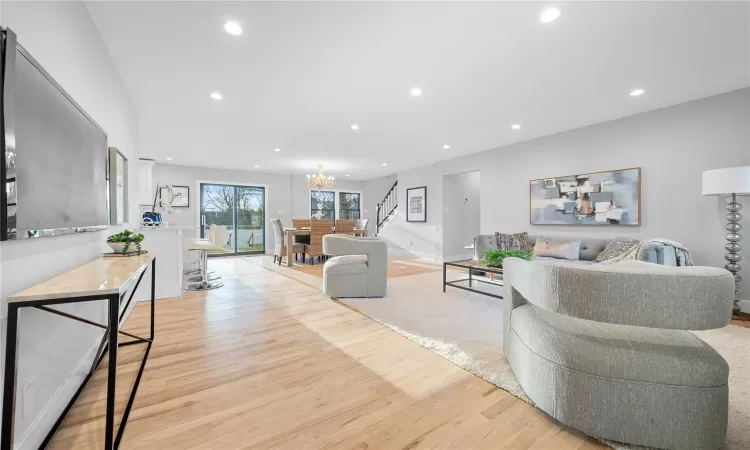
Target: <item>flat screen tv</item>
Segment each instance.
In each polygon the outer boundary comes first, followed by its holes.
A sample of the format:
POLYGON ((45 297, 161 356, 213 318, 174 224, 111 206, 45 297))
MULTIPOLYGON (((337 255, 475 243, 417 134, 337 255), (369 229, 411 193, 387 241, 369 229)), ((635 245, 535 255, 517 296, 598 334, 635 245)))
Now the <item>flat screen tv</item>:
POLYGON ((106 229, 108 224, 107 183, 107 135, 23 47, 17 42, 16 35, 9 29, 2 29, 2 46, 0 96, 2 118, 0 136, 4 158, 0 158, 0 180, 4 180, 5 188, 0 194, 0 240, 24 239, 106 229))

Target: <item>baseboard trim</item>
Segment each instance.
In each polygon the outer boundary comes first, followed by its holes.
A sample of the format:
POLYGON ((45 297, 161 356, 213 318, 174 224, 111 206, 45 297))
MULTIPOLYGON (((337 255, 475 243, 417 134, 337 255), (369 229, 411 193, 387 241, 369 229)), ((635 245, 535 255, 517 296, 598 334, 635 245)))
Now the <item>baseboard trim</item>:
POLYGON ((17 450, 34 449, 38 448, 54 425, 70 400, 79 388, 86 377, 95 357, 94 353, 97 351, 100 341, 96 340, 87 352, 79 361, 75 368, 43 407, 20 438, 15 447, 17 450), (56 414, 48 414, 55 409, 60 411, 56 414), (27 442, 31 437, 36 437, 30 440, 38 442, 27 442))

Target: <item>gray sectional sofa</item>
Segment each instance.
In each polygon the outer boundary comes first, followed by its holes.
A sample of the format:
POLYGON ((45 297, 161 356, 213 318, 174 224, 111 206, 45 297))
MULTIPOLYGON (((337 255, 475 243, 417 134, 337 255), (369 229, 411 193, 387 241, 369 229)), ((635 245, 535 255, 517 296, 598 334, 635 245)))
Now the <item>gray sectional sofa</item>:
MULTIPOLYGON (((581 244, 579 257, 579 261, 565 261, 571 263, 584 265, 589 264, 593 264, 595 259, 605 248, 612 239, 599 239, 568 237, 557 237, 535 236, 529 235, 527 245, 529 251, 533 250, 538 237, 541 237, 552 240, 580 240, 581 244)), ((677 266, 677 258, 674 248, 669 246, 656 243, 649 243, 640 249, 636 258, 638 260, 662 265, 673 266, 677 266)), ((483 252, 487 250, 498 249, 497 239, 495 235, 477 235, 474 240, 474 259, 484 259, 483 252)))

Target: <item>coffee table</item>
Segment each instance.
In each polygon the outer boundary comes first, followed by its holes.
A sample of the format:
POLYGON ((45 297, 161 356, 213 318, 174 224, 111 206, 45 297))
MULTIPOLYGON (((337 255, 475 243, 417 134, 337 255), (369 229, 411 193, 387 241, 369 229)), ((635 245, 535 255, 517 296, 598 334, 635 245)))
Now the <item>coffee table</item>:
POLYGON ((482 290, 474 289, 475 283, 483 283, 501 287, 503 286, 503 267, 491 267, 474 260, 460 260, 462 261, 443 262, 443 292, 446 292, 446 286, 449 286, 485 295, 496 298, 503 299, 502 295, 495 294, 482 290), (447 281, 446 275, 448 266, 451 266, 466 269, 468 273, 468 277, 452 281, 447 281), (490 277, 476 277, 480 273, 490 274, 490 277), (463 284, 468 281, 468 287, 463 284))

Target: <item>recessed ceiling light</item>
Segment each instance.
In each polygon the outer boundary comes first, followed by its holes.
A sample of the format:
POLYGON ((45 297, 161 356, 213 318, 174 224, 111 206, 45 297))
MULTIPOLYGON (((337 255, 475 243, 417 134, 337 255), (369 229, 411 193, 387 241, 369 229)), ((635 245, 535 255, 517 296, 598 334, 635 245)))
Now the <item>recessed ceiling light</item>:
POLYGON ((446 145, 448 144, 444 145, 443 144, 443 149, 449 149, 450 147, 450 145, 446 145))
POLYGON ((274 150, 275 152, 279 152, 282 150, 279 148, 275 148, 274 150))
POLYGON ((258 168, 261 166, 257 165, 254 165, 254 168, 258 168))
POLYGON ((420 88, 418 87, 413 87, 410 92, 411 96, 417 97, 422 95, 422 92, 420 88))
POLYGON ((359 129, 359 125, 355 124, 353 124, 352 126, 351 124, 351 129, 353 130, 357 130, 359 129))
POLYGON ((223 99, 223 97, 221 93, 217 92, 212 92, 210 95, 211 98, 215 100, 219 100, 223 99))
POLYGON ((169 161, 171 161, 174 159, 171 157, 166 157, 165 159, 169 161))
POLYGON ((225 31, 230 34, 236 36, 242 34, 242 29, 240 25, 235 21, 227 21, 224 26, 225 31))
POLYGON ((382 166, 385 166, 383 167, 387 166, 387 163, 382 163, 382 166))
POLYGON ((560 16, 561 12, 559 8, 555 7, 548 7, 543 10, 540 16, 540 21, 544 23, 551 22, 555 20, 560 16))
POLYGON ((350 177, 350 174, 345 174, 345 177, 350 177))
POLYGON ((510 129, 517 130, 521 128, 521 125, 519 124, 513 124, 510 129))
POLYGON ((645 93, 645 90, 638 88, 636 89, 635 89, 630 92, 630 96, 640 96, 645 93))

